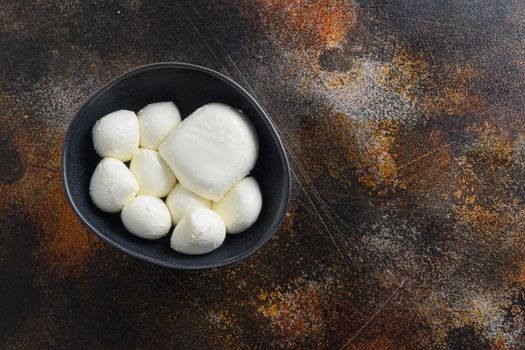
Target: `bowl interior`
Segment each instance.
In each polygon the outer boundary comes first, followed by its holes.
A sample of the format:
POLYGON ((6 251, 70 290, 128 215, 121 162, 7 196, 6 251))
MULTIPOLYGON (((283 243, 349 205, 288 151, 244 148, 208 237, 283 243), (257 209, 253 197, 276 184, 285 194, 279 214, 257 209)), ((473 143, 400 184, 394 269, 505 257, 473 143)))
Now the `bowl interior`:
POLYGON ((184 269, 196 269, 222 266, 242 259, 251 254, 266 242, 281 223, 285 214, 290 194, 290 184, 288 163, 281 143, 274 129, 264 111, 242 88, 220 74, 198 66, 176 63, 166 63, 141 67, 114 80, 88 100, 75 117, 71 123, 65 140, 63 154, 63 174, 66 193, 73 208, 86 226, 107 242, 129 254, 160 265, 184 269), (171 232, 162 239, 154 241, 144 240, 133 235, 125 229, 120 219, 120 214, 108 214, 95 207, 90 198, 88 189, 91 176, 100 159, 93 148, 91 130, 96 121, 107 113, 121 109, 137 111, 149 103, 172 100, 178 107, 183 119, 203 104, 214 102, 221 102, 243 110, 256 128, 260 147, 258 160, 252 174, 260 184, 263 200, 262 211, 256 223, 243 233, 235 235, 228 235, 223 245, 218 249, 208 254, 197 256, 179 254, 171 249, 169 243, 171 232))

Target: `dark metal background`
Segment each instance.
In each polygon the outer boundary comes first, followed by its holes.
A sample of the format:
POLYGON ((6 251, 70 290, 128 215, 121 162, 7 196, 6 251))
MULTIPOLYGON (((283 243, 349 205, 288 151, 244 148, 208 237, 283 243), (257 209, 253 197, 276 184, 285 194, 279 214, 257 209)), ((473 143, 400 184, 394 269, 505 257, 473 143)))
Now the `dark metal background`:
POLYGON ((525 4, 521 1, 428 1, 412 0, 388 1, 269 1, 164 1, 0 0, 0 349, 64 348, 131 349, 159 348, 202 349, 267 349, 271 348, 322 349, 515 349, 525 348, 525 31, 525 4), (246 261, 218 270, 199 272, 173 271, 138 261, 108 247, 82 227, 66 203, 59 175, 61 146, 68 123, 83 101, 114 77, 134 67, 156 61, 183 61, 208 66, 227 74, 257 96, 269 112, 283 137, 293 167, 294 195, 285 224, 262 250, 246 261))

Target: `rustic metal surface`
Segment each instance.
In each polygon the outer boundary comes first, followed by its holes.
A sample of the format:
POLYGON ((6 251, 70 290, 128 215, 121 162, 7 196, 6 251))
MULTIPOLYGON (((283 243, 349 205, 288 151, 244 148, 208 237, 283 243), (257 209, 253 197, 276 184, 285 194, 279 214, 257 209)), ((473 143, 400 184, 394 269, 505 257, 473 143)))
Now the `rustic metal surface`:
POLYGON ((517 349, 525 347, 525 40, 525 6, 522 1, 344 1, 332 0, 188 1, 160 1, 0 0, 0 267, 0 349, 56 348, 137 349, 143 348, 222 349, 314 348, 319 349, 517 349), (246 261, 218 270, 198 272, 173 271, 138 261, 107 246, 83 228, 66 203, 59 175, 61 146, 68 123, 83 100, 114 77, 136 66, 157 61, 184 61, 209 66, 232 77, 257 96, 270 113, 285 142, 294 171, 294 195, 285 224, 262 250, 246 261))

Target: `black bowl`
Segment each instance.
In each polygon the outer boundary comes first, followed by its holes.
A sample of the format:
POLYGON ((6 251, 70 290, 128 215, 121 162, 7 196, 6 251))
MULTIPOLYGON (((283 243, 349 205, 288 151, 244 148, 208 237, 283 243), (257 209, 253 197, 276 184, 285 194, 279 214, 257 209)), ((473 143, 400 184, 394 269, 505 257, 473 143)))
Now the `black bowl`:
POLYGON ((221 74, 210 69, 186 63, 159 63, 140 67, 117 78, 92 96, 81 108, 70 124, 64 142, 62 160, 62 172, 65 190, 71 206, 83 223, 93 232, 108 243, 126 253, 152 263, 178 269, 202 269, 223 266, 246 258, 266 243, 283 221, 289 201, 291 185, 289 164, 282 144, 267 114, 254 98, 235 82, 221 74), (259 219, 246 231, 236 235, 228 235, 223 245, 209 254, 194 256, 180 254, 171 249, 169 242, 171 232, 160 240, 150 241, 136 237, 125 229, 118 214, 105 213, 95 207, 89 196, 89 185, 91 176, 100 159, 93 148, 91 131, 96 121, 108 113, 121 109, 137 111, 148 104, 161 101, 173 101, 178 107, 183 118, 202 105, 213 102, 221 102, 243 110, 256 128, 260 145, 259 156, 252 174, 258 181, 262 192, 263 204, 259 219))

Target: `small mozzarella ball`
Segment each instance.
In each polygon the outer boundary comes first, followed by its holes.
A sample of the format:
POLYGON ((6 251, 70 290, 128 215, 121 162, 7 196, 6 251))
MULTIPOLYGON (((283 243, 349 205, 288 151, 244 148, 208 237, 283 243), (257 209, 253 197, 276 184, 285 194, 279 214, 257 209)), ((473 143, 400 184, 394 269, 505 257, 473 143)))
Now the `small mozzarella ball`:
POLYGON ((170 191, 176 183, 176 179, 172 171, 161 157, 158 152, 147 149, 139 148, 131 160, 130 165, 130 169, 139 184, 138 195, 149 195, 159 197, 165 197, 170 191))
POLYGON ((93 143, 96 151, 101 157, 112 157, 125 162, 130 160, 135 152, 138 148, 140 135, 138 121, 134 112, 126 110, 120 110, 115 112, 108 114, 97 121, 94 126, 92 132, 93 143))
POLYGON ((169 211, 167 207, 161 199, 151 196, 141 195, 143 196, 138 196, 129 201, 124 207, 121 214, 121 218, 124 225, 127 230, 137 236, 147 239, 157 239, 163 237, 169 230, 171 226, 171 219, 169 211))
POLYGON ((159 102, 150 104, 145 107, 138 112, 138 119, 140 131, 140 146, 146 148, 157 150, 160 144, 180 122, 181 118, 179 110, 173 102, 159 102))
POLYGON ((186 254, 195 255, 208 253, 218 248, 224 241, 226 234, 224 223, 218 214, 209 209, 198 208, 186 214, 174 229, 171 239, 171 246, 175 251, 186 254))
POLYGON ((138 184, 133 175, 123 162, 114 158, 104 158, 98 164, 91 178, 89 189, 90 196, 95 205, 100 209, 107 212, 115 213, 121 210, 127 202, 137 194, 138 190, 138 184))
POLYGON ((178 224, 184 215, 196 208, 204 208, 209 209, 211 206, 211 202, 208 200, 190 191, 180 184, 177 184, 169 194, 166 200, 166 203, 170 211, 173 222, 174 225, 178 224))
POLYGON ((256 180, 252 177, 246 177, 237 183, 220 201, 213 203, 212 209, 220 215, 224 222, 228 233, 234 234, 244 231, 252 225, 257 219, 260 213, 262 206, 262 198, 259 186, 256 180))

